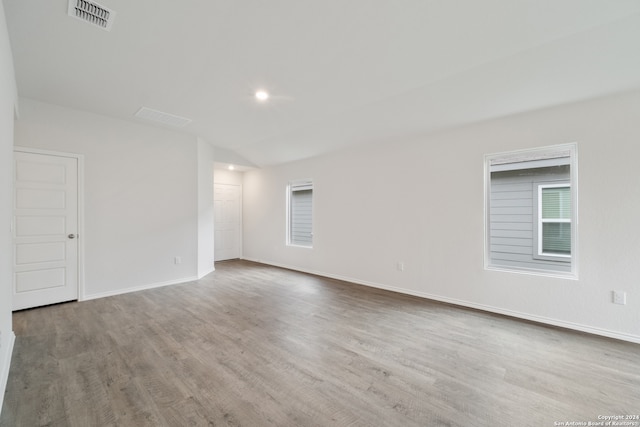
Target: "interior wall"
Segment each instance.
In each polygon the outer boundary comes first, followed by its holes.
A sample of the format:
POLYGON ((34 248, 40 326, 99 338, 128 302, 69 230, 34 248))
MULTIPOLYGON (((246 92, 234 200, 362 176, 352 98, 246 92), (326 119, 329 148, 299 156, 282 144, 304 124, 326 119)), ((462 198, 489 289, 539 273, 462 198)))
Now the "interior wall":
POLYGON ((198 258, 197 275, 200 279, 214 270, 214 205, 213 174, 214 149, 210 144, 198 137, 197 162, 198 160, 198 229, 197 233, 198 243, 198 258))
POLYGON ((640 122, 637 115, 640 110, 640 91, 583 102, 468 126, 433 135, 393 141, 280 166, 246 172, 244 178, 244 257, 250 259, 426 297, 628 340, 640 343, 640 235, 637 231, 640 214, 640 182, 637 171, 637 160, 640 155, 640 122), (484 154, 562 144, 578 142, 578 280, 484 270, 484 154), (314 249, 286 246, 286 185, 290 180, 313 178, 314 190, 314 249), (612 290, 624 290, 627 294, 627 305, 612 304, 612 290), (403 263, 404 271, 398 269, 398 262, 403 263))
POLYGON ((198 272, 198 146, 196 138, 176 132, 43 103, 28 99, 21 99, 21 117, 16 123, 15 145, 64 152, 83 154, 85 159, 84 194, 84 239, 85 256, 84 299, 98 297, 195 279, 198 272))
POLYGON ((242 185, 243 181, 243 172, 235 171, 231 171, 224 169, 214 169, 214 183, 221 184, 242 185))
POLYGON ((0 410, 1 412, 6 384, 8 376, 14 339, 11 316, 13 256, 11 223, 12 219, 13 166, 14 111, 17 101, 17 93, 11 49, 7 30, 3 4, 0 1, 0 240, 2 247, 0 247, 0 410))

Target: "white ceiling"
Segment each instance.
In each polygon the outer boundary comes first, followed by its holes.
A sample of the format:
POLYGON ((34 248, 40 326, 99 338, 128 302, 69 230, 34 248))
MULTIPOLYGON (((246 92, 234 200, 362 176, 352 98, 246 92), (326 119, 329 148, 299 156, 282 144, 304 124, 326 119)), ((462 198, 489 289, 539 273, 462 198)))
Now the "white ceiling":
POLYGON ((259 166, 300 159, 353 145, 392 139, 627 90, 640 88, 640 0, 268 0, 97 0, 99 4, 118 12, 110 33, 67 16, 67 0, 3 0, 10 34, 20 96, 129 120, 143 106, 194 120, 182 130, 238 154, 259 166), (265 104, 256 103, 252 95, 259 87, 268 90, 273 97, 265 104))

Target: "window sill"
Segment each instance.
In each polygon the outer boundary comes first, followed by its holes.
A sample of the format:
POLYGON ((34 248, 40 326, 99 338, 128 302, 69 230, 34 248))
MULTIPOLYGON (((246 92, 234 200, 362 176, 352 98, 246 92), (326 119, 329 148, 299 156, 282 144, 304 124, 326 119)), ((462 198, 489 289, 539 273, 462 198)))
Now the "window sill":
POLYGON ((537 276, 555 278, 573 280, 578 280, 578 276, 577 273, 571 272, 562 272, 539 270, 528 269, 524 268, 518 269, 519 268, 492 266, 486 266, 485 269, 487 271, 492 271, 537 276))
POLYGON ((288 244, 285 246, 290 247, 306 249, 313 249, 313 246, 308 246, 292 244, 288 244))

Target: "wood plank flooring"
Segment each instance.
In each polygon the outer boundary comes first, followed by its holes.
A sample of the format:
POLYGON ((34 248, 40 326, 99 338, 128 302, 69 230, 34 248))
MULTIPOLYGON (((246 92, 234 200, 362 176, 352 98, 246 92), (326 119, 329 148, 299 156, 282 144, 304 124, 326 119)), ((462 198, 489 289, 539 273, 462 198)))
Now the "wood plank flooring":
POLYGON ((216 271, 200 281, 79 303, 62 304, 14 313, 14 329, 17 336, 0 425, 5 426, 532 426, 553 426, 566 421, 597 422, 599 415, 640 414, 640 346, 471 310, 244 261, 218 263, 216 271))

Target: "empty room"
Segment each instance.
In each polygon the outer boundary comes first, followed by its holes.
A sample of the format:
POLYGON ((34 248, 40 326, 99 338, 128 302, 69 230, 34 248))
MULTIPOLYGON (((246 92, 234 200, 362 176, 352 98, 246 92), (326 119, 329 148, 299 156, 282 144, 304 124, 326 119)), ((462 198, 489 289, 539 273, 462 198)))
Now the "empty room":
POLYGON ((0 426, 640 426, 640 0, 553 0, 247 1, 1 0, 0 9, 0 426))

